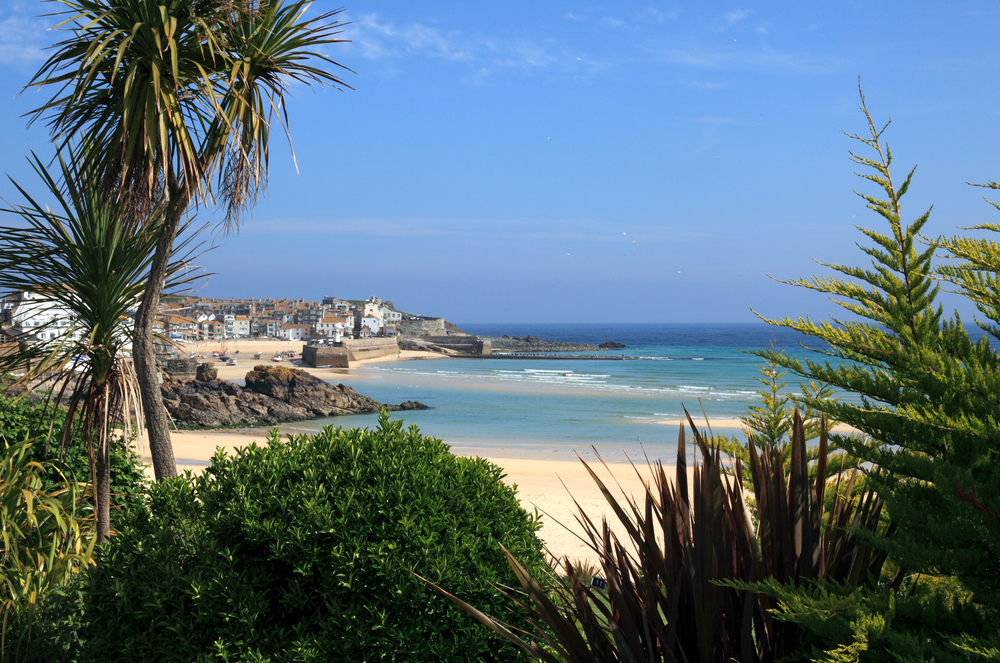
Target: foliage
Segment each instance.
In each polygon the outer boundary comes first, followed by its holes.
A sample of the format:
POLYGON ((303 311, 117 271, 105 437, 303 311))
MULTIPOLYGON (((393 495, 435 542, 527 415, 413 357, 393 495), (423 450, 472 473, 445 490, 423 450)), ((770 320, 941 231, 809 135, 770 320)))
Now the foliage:
POLYGON ((377 431, 326 429, 314 437, 298 436, 282 441, 274 431, 266 447, 250 446, 227 458, 220 450, 203 476, 174 479, 151 487, 149 508, 133 511, 104 550, 101 566, 89 574, 85 615, 81 620, 65 600, 54 602, 53 615, 62 622, 80 624, 76 635, 61 634, 70 659, 168 661, 251 660, 292 661, 360 660, 427 661, 518 660, 518 651, 467 620, 461 611, 439 600, 411 571, 459 588, 498 612, 509 606, 488 584, 513 582, 500 545, 516 551, 535 572, 545 567, 536 533, 540 521, 520 508, 513 489, 502 483, 501 469, 485 460, 454 457, 443 443, 382 415, 377 431))
MULTIPOLYGON (((797 411, 803 422, 806 443, 820 436, 824 426, 829 427, 832 423, 808 404, 818 398, 837 400, 830 385, 811 382, 799 384, 799 394, 786 392, 787 383, 782 380, 787 373, 775 362, 768 359, 758 370, 761 377, 754 378, 765 387, 757 391, 760 403, 748 405, 747 414, 740 418, 747 438, 751 438, 768 455, 778 448, 782 448, 784 469, 786 473, 790 470, 792 425, 797 411)), ((739 437, 716 433, 712 439, 722 452, 747 464, 750 462, 750 445, 739 437)), ((848 468, 857 467, 857 461, 838 454, 836 460, 848 468)), ((807 459, 811 462, 817 460, 818 448, 806 448, 807 459)), ((747 498, 752 517, 756 518, 754 498, 747 498)), ((840 450, 835 443, 829 451, 840 450)), ((774 351, 773 341, 770 349, 774 351)))
POLYGON ((277 122, 288 132, 286 93, 294 83, 344 85, 340 79, 321 65, 334 63, 321 49, 338 41, 340 23, 333 20, 339 10, 306 18, 310 3, 304 0, 55 0, 65 8, 59 27, 68 32, 28 85, 55 91, 50 100, 32 112, 33 121, 45 117, 54 139, 63 142, 86 140, 91 144, 90 163, 109 199, 129 210, 129 220, 139 225, 154 224, 157 242, 133 329, 133 357, 156 479, 176 476, 167 415, 160 395, 153 343, 154 318, 181 223, 192 202, 227 205, 226 225, 233 228, 267 182, 270 128, 277 122))
POLYGON ((748 588, 763 592, 777 600, 776 619, 800 625, 809 632, 806 651, 809 660, 825 663, 853 661, 877 662, 920 661, 956 662, 980 659, 1000 660, 1000 629, 995 614, 985 612, 966 596, 950 594, 939 585, 928 585, 919 580, 911 584, 910 591, 874 591, 870 588, 852 587, 836 582, 820 581, 797 587, 771 580, 750 584, 748 588))
POLYGON ((60 26, 71 34, 53 47, 53 53, 29 83, 29 87, 55 87, 54 97, 31 113, 35 119, 46 118, 54 137, 72 138, 87 135, 95 144, 99 168, 126 199, 153 198, 163 186, 171 195, 182 189, 201 192, 205 202, 211 199, 211 179, 218 178, 218 196, 229 203, 230 219, 252 201, 266 174, 270 128, 277 122, 287 130, 288 118, 284 95, 292 83, 345 85, 338 77, 311 62, 339 66, 320 51, 325 45, 344 41, 336 37, 342 24, 331 20, 338 10, 302 20, 309 3, 255 0, 234 2, 171 0, 53 0, 64 6, 60 26))
POLYGON ((770 596, 748 592, 743 584, 769 578, 796 588, 820 578, 855 586, 875 587, 886 555, 872 550, 865 541, 879 526, 882 501, 870 491, 854 500, 851 486, 858 474, 835 475, 833 508, 823 511, 827 489, 827 435, 821 432, 814 478, 807 469, 804 421, 795 413, 791 433, 791 472, 784 474, 781 447, 761 453, 751 439, 749 454, 760 524, 755 533, 751 527, 739 478, 745 473, 741 460, 735 459, 735 477, 724 472, 721 454, 688 420, 703 462, 694 466, 689 484, 684 427, 680 432, 674 482, 669 481, 661 461, 654 466, 654 480, 643 497, 619 502, 588 465, 584 463, 629 536, 620 542, 605 520, 599 527, 581 510, 577 520, 585 528, 587 544, 598 557, 608 594, 584 584, 573 563, 563 562, 569 586, 552 577, 540 579, 519 564, 514 554, 507 553, 508 561, 515 570, 535 619, 534 639, 528 638, 436 583, 437 589, 491 629, 539 660, 576 662, 647 661, 775 661, 796 653, 805 632, 797 625, 779 621, 772 612, 777 604, 770 596))
MULTIPOLYGON (((22 333, 19 351, 2 358, 10 367, 29 366, 19 380, 24 386, 52 385, 58 401, 66 393, 69 398, 60 443, 65 446, 72 432, 70 422, 79 421, 89 456, 99 539, 109 535, 109 436, 112 424, 120 423, 129 435, 130 412, 140 409, 132 368, 128 356, 133 312, 146 286, 147 273, 158 238, 159 215, 142 228, 131 222, 125 209, 112 197, 105 195, 92 164, 93 144, 89 142, 69 150, 66 160, 59 155, 59 182, 36 155, 31 162, 56 210, 40 202, 15 182, 26 203, 3 211, 19 216, 20 225, 0 227, 0 295, 27 294, 38 298, 24 305, 43 310, 59 307, 71 315, 22 333)), ((173 287, 196 278, 181 274, 185 262, 176 260, 167 269, 173 287)))
MULTIPOLYGON (((30 460, 52 467, 56 470, 40 475, 43 490, 53 490, 62 480, 62 475, 72 482, 85 483, 90 475, 89 457, 78 426, 74 428, 66 446, 61 448, 57 442, 61 438, 65 417, 29 400, 25 397, 14 397, 0 391, 0 442, 8 445, 27 440, 35 440, 29 449, 30 460), (53 434, 49 438, 50 425, 53 434)), ((110 492, 112 499, 112 524, 116 521, 121 510, 128 510, 143 503, 147 480, 144 474, 141 461, 124 436, 116 435, 110 439, 110 492)))
POLYGON ((829 295, 855 319, 816 323, 806 318, 771 320, 772 324, 789 327, 827 343, 826 355, 842 361, 836 365, 824 359, 803 361, 765 351, 760 354, 803 377, 831 383, 838 388, 861 396, 860 402, 835 402, 822 398, 808 398, 810 406, 864 433, 836 440, 851 454, 879 470, 868 477, 900 527, 897 539, 880 543, 911 570, 956 575, 982 605, 1000 607, 1000 475, 996 471, 1000 422, 996 417, 1000 384, 1000 357, 985 337, 974 343, 958 316, 947 320, 937 300, 937 277, 951 280, 991 320, 996 320, 997 284, 997 245, 987 240, 943 239, 920 246, 922 230, 928 219, 929 211, 904 226, 899 202, 910 186, 913 170, 898 187, 890 174, 892 155, 865 107, 862 94, 862 106, 871 136, 852 136, 873 152, 873 158, 852 154, 852 160, 869 171, 859 176, 881 188, 885 197, 859 194, 887 224, 886 232, 860 229, 873 244, 860 247, 871 258, 872 268, 826 265, 843 276, 794 280, 790 283, 829 295), (933 257, 939 248, 951 252, 954 263, 934 270, 933 257))
MULTIPOLYGON (((799 384, 800 395, 783 391, 788 384, 782 380, 787 373, 777 362, 767 359, 759 369, 760 377, 754 378, 765 387, 757 391, 761 403, 748 406, 747 414, 740 418, 746 430, 751 433, 759 446, 769 450, 786 444, 790 438, 795 409, 799 411, 804 423, 806 441, 818 438, 824 423, 822 414, 809 405, 817 399, 836 400, 830 385, 812 382, 799 384)), ((777 355, 784 355, 784 351, 777 351, 777 355)), ((746 455, 740 455, 743 460, 747 460, 746 455)), ((826 421, 826 427, 834 422, 826 421)))
POLYGON ((0 529, 3 546, 0 556, 0 607, 2 611, 2 642, 0 656, 3 660, 13 660, 29 646, 32 618, 39 600, 49 588, 66 582, 72 574, 90 563, 94 543, 92 518, 88 510, 81 508, 86 486, 59 475, 58 481, 45 486, 47 475, 59 471, 31 459, 32 442, 26 441, 6 444, 0 464, 0 529))

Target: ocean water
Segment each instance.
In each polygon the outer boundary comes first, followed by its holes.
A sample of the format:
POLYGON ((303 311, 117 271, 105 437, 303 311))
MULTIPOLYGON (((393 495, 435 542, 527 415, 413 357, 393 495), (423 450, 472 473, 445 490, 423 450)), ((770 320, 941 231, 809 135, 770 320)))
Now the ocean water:
MULTIPOLYGON (((365 366, 341 380, 367 396, 388 404, 417 399, 431 409, 393 415, 451 444, 457 452, 484 455, 573 459, 577 453, 592 458, 594 448, 606 459, 617 462, 647 454, 668 459, 675 453, 678 427, 660 422, 680 419, 686 407, 697 422, 705 418, 732 419, 744 415, 749 405, 758 401, 760 358, 743 352, 772 345, 794 355, 806 354, 799 342, 815 348, 819 342, 785 329, 756 324, 459 324, 462 331, 483 335, 536 336, 548 340, 595 344, 612 339, 627 344, 625 349, 599 353, 603 356, 635 358, 615 361, 524 359, 437 359, 388 362, 365 366)), ((294 428, 304 433, 326 426, 375 426, 376 415, 359 415, 295 423, 294 428)), ((786 375, 790 391, 797 391, 797 380, 786 375)))

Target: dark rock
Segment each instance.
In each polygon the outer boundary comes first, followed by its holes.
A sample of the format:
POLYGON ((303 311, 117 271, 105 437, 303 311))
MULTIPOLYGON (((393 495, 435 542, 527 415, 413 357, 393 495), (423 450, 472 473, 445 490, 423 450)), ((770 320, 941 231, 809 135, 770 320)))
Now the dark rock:
POLYGON ((424 410, 430 408, 426 405, 417 401, 406 401, 397 406, 392 406, 396 411, 419 410, 424 410))
POLYGON ((384 407, 389 411, 424 409, 428 407, 418 402, 409 401, 398 406, 382 404, 342 384, 334 386, 302 370, 276 366, 257 365, 246 376, 246 385, 242 387, 232 382, 216 380, 167 380, 160 386, 164 402, 173 419, 180 424, 216 427, 214 426, 273 424, 346 414, 377 412, 384 407))
POLYGON ((628 347, 624 344, 613 340, 609 340, 600 344, 598 347, 602 349, 618 349, 628 347))
POLYGON ((202 363, 198 365, 196 379, 200 381, 209 381, 216 380, 218 376, 218 370, 210 363, 202 363))
POLYGON ((598 346, 583 344, 566 343, 555 341, 549 341, 532 336, 518 337, 507 335, 499 337, 488 337, 480 336, 479 339, 490 340, 492 351, 511 352, 565 352, 598 351, 598 346))

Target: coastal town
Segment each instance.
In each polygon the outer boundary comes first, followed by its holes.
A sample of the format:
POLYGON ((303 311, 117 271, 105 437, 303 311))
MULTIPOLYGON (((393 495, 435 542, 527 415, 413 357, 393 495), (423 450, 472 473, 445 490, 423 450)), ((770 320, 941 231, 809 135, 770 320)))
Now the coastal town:
MULTIPOLYGON (((398 327, 405 321, 425 331, 445 333, 452 331, 443 319, 402 313, 396 310, 391 302, 373 296, 367 300, 347 300, 325 296, 321 302, 299 299, 217 299, 194 297, 165 298, 159 305, 154 329, 165 338, 186 342, 200 342, 230 339, 262 338, 283 339, 291 341, 332 340, 396 336, 398 327)), ((8 336, 23 338, 31 342, 56 340, 68 333, 71 340, 79 340, 80 330, 73 326, 73 314, 63 306, 32 293, 21 292, 5 297, 0 303, 0 325, 8 336)))
MULTIPOLYGON (((425 351, 446 355, 481 356, 502 356, 582 351, 615 350, 626 346, 611 340, 596 346, 514 336, 485 337, 467 334, 443 318, 398 311, 392 302, 373 296, 365 300, 351 300, 328 296, 319 301, 299 299, 243 298, 223 299, 188 296, 169 296, 159 303, 153 330, 160 340, 161 368, 172 374, 173 364, 166 363, 170 356, 185 358, 187 346, 204 349, 215 343, 218 357, 224 357, 225 346, 244 340, 301 342, 303 350, 298 360, 309 366, 330 366, 346 368, 350 362, 397 354, 402 350, 425 351)), ((56 345, 64 341, 79 342, 82 332, 71 311, 57 303, 31 292, 17 292, 0 300, 0 347, 24 344, 56 345)), ((280 353, 269 353, 268 359, 300 353, 291 350, 280 353)), ((191 368, 179 368, 181 375, 190 372, 191 368)))
POLYGON ((325 297, 320 301, 308 301, 304 299, 217 299, 186 297, 161 303, 157 317, 156 329, 166 338, 190 342, 248 338, 272 338, 292 341, 329 340, 337 342, 347 338, 395 337, 401 321, 430 321, 436 319, 402 313, 396 310, 390 301, 385 302, 374 296, 366 300, 346 300, 335 297, 325 297))

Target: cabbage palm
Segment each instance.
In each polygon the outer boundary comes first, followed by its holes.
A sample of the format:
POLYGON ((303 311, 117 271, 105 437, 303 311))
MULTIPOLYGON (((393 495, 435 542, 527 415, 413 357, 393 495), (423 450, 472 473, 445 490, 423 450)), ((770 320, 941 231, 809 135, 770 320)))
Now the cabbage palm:
MULTIPOLYGON (((106 538, 110 530, 110 493, 109 434, 113 422, 122 421, 128 434, 128 412, 140 411, 129 354, 133 321, 131 315, 142 296, 162 222, 162 213, 156 211, 143 226, 124 223, 121 202, 104 194, 98 174, 86 158, 86 150, 69 148, 68 160, 59 159, 61 184, 48 171, 36 155, 30 161, 44 184, 46 198, 55 201, 55 212, 15 183, 26 202, 5 211, 20 216, 18 224, 0 228, 0 294, 31 293, 42 306, 58 307, 72 314, 69 327, 59 327, 55 338, 22 344, 22 352, 4 358, 8 368, 29 366, 20 379, 26 383, 50 383, 58 401, 68 395, 69 403, 61 443, 71 439, 74 422, 81 422, 91 461, 98 539, 106 538)), ((181 275, 185 262, 173 261, 165 269, 170 288, 194 278, 181 275)))
POLYGON ((134 354, 157 480, 176 474, 166 415, 158 385, 151 331, 171 252, 182 218, 192 205, 220 202, 226 206, 226 227, 235 227, 267 180, 269 132, 275 122, 288 129, 285 95, 293 82, 343 85, 339 78, 317 64, 338 65, 320 51, 324 45, 339 42, 335 11, 304 19, 309 3, 297 0, 52 0, 64 5, 69 38, 59 43, 28 86, 56 86, 54 97, 32 113, 33 120, 45 117, 53 136, 65 141, 83 135, 98 146, 98 165, 107 192, 121 201, 134 217, 145 221, 157 205, 164 209, 148 283, 135 319, 134 354))

